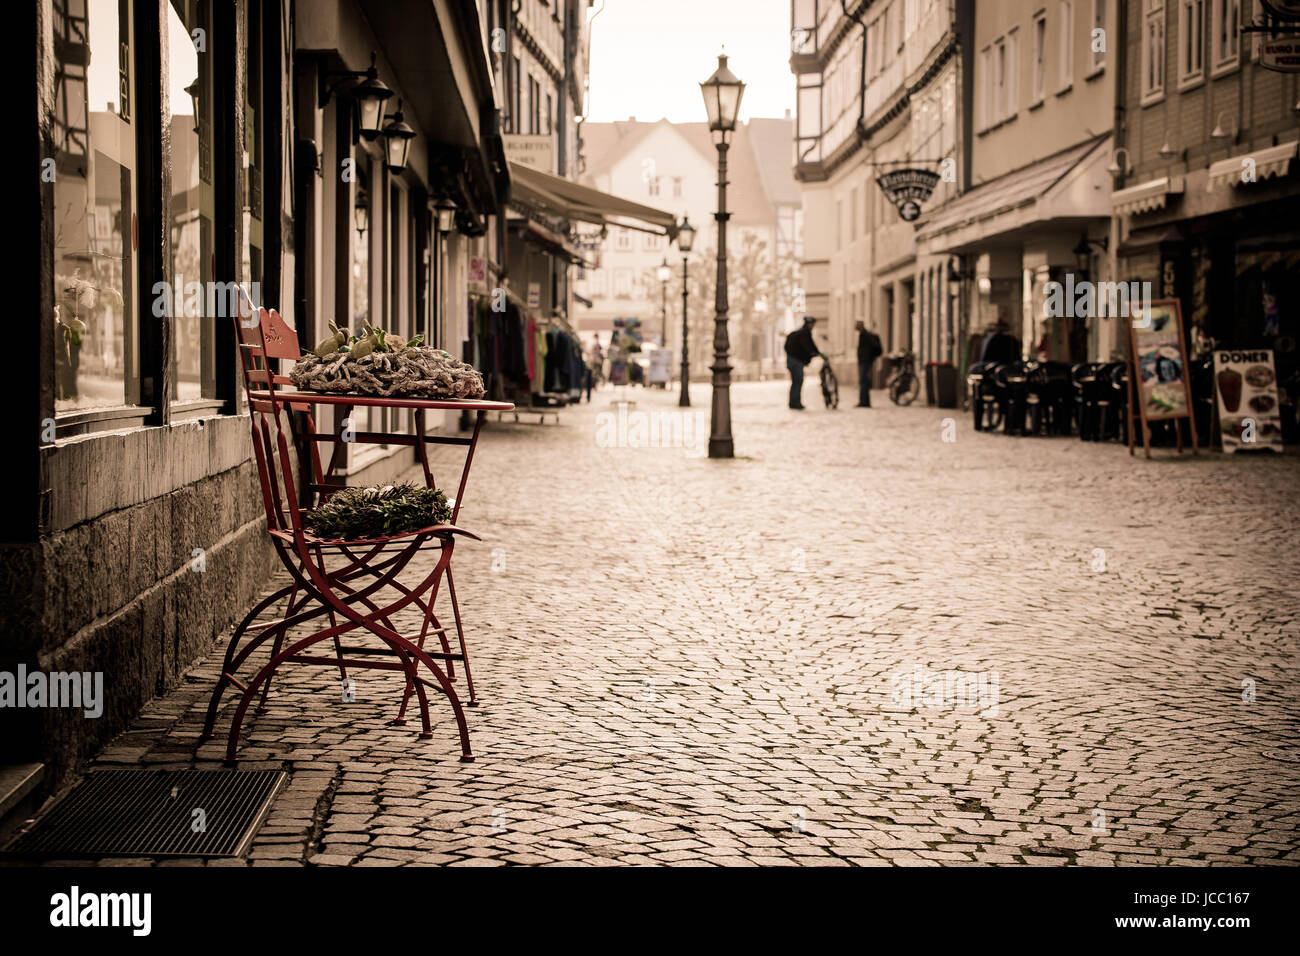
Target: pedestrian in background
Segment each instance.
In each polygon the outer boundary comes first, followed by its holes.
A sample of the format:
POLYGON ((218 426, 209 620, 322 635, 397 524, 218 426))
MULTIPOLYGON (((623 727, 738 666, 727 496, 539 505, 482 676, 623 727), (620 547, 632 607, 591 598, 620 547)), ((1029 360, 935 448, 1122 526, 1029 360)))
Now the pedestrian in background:
POLYGON ((812 333, 816 318, 809 316, 805 316, 802 327, 792 332, 787 336, 784 346, 787 357, 787 367, 791 376, 791 385, 788 404, 791 409, 802 410, 801 392, 805 368, 813 358, 821 354, 815 344, 812 333))
POLYGON ((1020 344, 1018 340, 1009 334, 1009 326, 1004 320, 999 320, 995 324, 991 333, 985 340, 982 347, 980 357, 980 362, 992 362, 1003 364, 1014 362, 1020 359, 1020 344))
POLYGON ((871 407, 870 392, 875 360, 883 353, 883 347, 879 337, 865 326, 864 322, 856 321, 856 328, 858 333, 857 354, 859 382, 859 401, 856 407, 871 407))

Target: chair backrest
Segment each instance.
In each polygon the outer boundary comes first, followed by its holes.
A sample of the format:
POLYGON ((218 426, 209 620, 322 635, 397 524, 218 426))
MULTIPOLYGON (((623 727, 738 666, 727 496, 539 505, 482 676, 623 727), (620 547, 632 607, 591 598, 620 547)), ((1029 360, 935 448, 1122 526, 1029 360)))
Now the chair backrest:
MULTIPOLYGON (((284 405, 274 399, 276 386, 292 385, 289 377, 279 374, 273 362, 282 359, 295 360, 300 357, 296 332, 275 310, 257 307, 241 298, 240 314, 234 317, 242 373, 249 410, 255 456, 269 529, 298 533, 301 528, 298 495, 295 487, 290 446, 298 444, 292 415, 283 416, 284 405), (271 398, 254 396, 254 392, 269 394, 271 398)), ((310 405, 298 403, 289 405, 289 411, 306 412, 307 433, 314 431, 310 405)), ((310 463, 319 482, 320 460, 313 442, 310 448, 310 463)))

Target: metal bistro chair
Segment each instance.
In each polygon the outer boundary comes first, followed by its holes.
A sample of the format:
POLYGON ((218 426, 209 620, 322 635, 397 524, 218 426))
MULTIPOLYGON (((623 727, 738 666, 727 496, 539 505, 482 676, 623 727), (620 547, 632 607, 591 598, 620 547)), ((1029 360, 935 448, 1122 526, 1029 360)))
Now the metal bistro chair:
MULTIPOLYGON (((468 669, 462 633, 460 654, 451 653, 446 633, 432 611, 442 577, 448 575, 456 535, 478 538, 455 524, 480 427, 475 428, 473 438, 439 440, 469 446, 451 522, 403 534, 365 539, 333 540, 317 537, 304 528, 290 447, 302 440, 314 480, 309 486, 324 499, 343 486, 328 484, 314 443, 342 439, 316 433, 311 404, 371 403, 369 399, 276 392, 290 381, 273 370, 271 360, 300 357, 296 334, 275 312, 262 309, 256 322, 237 323, 255 454, 271 540, 293 581, 258 603, 235 630, 210 701, 202 737, 210 738, 225 688, 234 686, 242 692, 233 717, 225 762, 234 764, 241 724, 260 686, 262 711, 274 672, 285 662, 338 667, 345 682, 348 668, 402 670, 407 680, 396 724, 402 724, 411 693, 417 696, 424 739, 432 736, 425 687, 443 691, 451 704, 460 735, 463 761, 472 761, 467 725, 449 674, 434 663, 460 661, 468 669), (438 550, 434 568, 412 587, 397 580, 420 551, 438 550), (392 616, 412 604, 422 613, 422 627, 415 638, 399 633, 392 616), (270 660, 246 681, 236 676, 251 654, 271 640, 270 660), (282 646, 291 628, 327 616, 330 625, 282 646), (343 646, 342 635, 358 631, 371 636, 381 646, 343 646), (287 597, 283 616, 261 625, 253 624, 266 609, 287 597), (304 653, 326 639, 333 643, 333 656, 304 653), (442 653, 423 650, 431 629, 440 638, 442 653), (288 419, 293 412, 305 413, 306 432, 297 432, 288 419), (421 665, 434 680, 421 675, 421 665)), ((486 414, 483 402, 425 402, 400 399, 375 403, 403 408, 462 407, 479 409, 478 427, 486 414)), ((426 477, 433 486, 421 435, 365 436, 418 446, 426 477)))
MULTIPOLYGON (((303 454, 298 466, 309 468, 313 480, 305 485, 307 507, 312 507, 349 485, 338 477, 346 462, 346 442, 335 435, 317 431, 312 412, 313 401, 290 403, 290 412, 302 414, 302 429, 297 417, 290 413, 289 422, 295 443, 303 454), (335 444, 327 471, 323 471, 318 446, 322 442, 335 444)), ((302 355, 296 333, 274 310, 260 309, 258 327, 263 337, 266 355, 253 355, 257 345, 243 343, 246 327, 237 322, 237 333, 241 338, 241 352, 245 386, 250 399, 254 384, 263 382, 270 360, 288 359, 296 361, 302 355)), ((468 446, 468 450, 456 498, 452 499, 454 524, 459 512, 474 448, 485 416, 480 412, 471 438, 427 437, 425 408, 415 407, 413 411, 416 437, 391 433, 359 433, 352 436, 352 443, 415 444, 427 487, 437 487, 427 453, 427 443, 468 446)), ((446 659, 448 679, 456 682, 455 662, 459 660, 464 670, 470 707, 478 706, 478 699, 475 691, 451 564, 444 570, 460 652, 458 656, 451 653, 446 630, 430 608, 431 632, 439 638, 446 659)), ((412 688, 409 683, 395 724, 403 726, 412 688)), ((271 386, 291 384, 289 379, 271 371, 271 386)), ((351 404, 342 404, 339 418, 346 422, 352 410, 351 404)), ((270 685, 268 681, 257 712, 263 712, 270 685)), ((491 404, 500 413, 514 406, 504 403, 491 404)), ((277 592, 270 601, 279 600, 283 593, 277 592)), ((254 608, 253 618, 265 608, 254 608)), ((346 668, 341 668, 342 678, 346 680, 346 668)))

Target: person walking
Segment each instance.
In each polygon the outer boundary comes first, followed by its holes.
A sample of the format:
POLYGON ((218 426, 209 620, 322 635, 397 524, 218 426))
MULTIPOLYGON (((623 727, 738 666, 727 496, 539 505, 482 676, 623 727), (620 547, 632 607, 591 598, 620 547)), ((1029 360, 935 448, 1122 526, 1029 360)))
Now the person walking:
POLYGON ((821 355, 813 339, 812 333, 816 318, 805 315, 802 327, 790 333, 786 338, 784 346, 787 357, 787 365, 791 378, 791 385, 789 397, 789 408, 797 410, 803 410, 801 394, 805 367, 816 357, 821 355))
POLYGON ((859 384, 859 401, 856 407, 871 407, 870 392, 875 360, 883 353, 883 347, 879 337, 860 320, 855 323, 858 334, 857 353, 859 384))

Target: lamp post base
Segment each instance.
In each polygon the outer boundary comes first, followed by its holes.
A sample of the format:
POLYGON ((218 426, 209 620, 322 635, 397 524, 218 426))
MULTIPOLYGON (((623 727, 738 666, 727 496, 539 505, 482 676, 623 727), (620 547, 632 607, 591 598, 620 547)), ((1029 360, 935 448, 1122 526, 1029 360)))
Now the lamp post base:
POLYGON ((734 443, 731 438, 717 439, 710 438, 708 452, 708 458, 734 458, 734 443))

